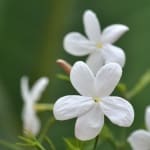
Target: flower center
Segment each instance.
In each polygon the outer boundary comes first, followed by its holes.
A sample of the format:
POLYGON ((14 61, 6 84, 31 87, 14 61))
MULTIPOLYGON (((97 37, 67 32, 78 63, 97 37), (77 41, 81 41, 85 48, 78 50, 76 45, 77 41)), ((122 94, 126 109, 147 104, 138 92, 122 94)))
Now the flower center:
POLYGON ((93 97, 93 100, 97 103, 101 101, 102 100, 98 97, 93 97))
POLYGON ((98 48, 102 48, 103 46, 101 42, 97 42, 99 43, 96 43, 96 47, 98 48))

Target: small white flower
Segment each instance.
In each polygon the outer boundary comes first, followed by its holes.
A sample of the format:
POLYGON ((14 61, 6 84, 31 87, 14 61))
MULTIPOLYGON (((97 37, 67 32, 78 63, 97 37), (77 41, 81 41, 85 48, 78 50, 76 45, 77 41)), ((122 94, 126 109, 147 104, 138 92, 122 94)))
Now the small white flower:
POLYGON ((49 81, 48 82, 48 78, 44 77, 39 79, 34 85, 31 90, 30 88, 29 90, 29 83, 28 78, 24 76, 24 77, 21 78, 21 93, 24 103, 23 111, 22 114, 23 126, 25 134, 32 133, 33 135, 37 135, 39 131, 40 127, 40 122, 36 114, 34 107, 35 103, 40 99, 42 93, 45 89, 49 81))
POLYGON ((133 149, 134 150, 150 150, 150 106, 146 108, 145 118, 146 126, 148 130, 148 131, 141 129, 135 131, 129 136, 128 141, 133 149))
POLYGON ((54 115, 57 120, 65 120, 77 117, 77 120, 75 126, 75 135, 78 139, 83 140, 89 140, 97 136, 101 130, 103 126, 104 122, 104 114, 115 124, 126 127, 131 125, 133 121, 134 117, 134 113, 133 108, 130 103, 124 99, 120 97, 114 96, 109 96, 113 91, 120 79, 122 72, 121 66, 115 63, 111 63, 104 65, 97 73, 95 77, 93 73, 85 63, 79 61, 73 65, 70 75, 71 82, 73 86, 81 95, 71 95, 62 97, 55 102, 54 106, 54 110, 53 108, 54 115))
POLYGON ((113 45, 112 44, 118 40, 125 32, 129 30, 127 26, 119 24, 110 25, 101 32, 100 24, 99 23, 97 17, 94 12, 90 11, 92 10, 86 10, 83 16, 83 20, 85 31, 87 38, 79 33, 77 32, 72 32, 66 35, 64 39, 64 49, 69 53, 76 56, 84 56, 88 54, 90 54, 87 60, 88 65, 92 70, 95 74, 98 71, 101 66, 107 63, 114 62, 119 64, 123 67, 125 63, 125 55, 122 49, 113 45))

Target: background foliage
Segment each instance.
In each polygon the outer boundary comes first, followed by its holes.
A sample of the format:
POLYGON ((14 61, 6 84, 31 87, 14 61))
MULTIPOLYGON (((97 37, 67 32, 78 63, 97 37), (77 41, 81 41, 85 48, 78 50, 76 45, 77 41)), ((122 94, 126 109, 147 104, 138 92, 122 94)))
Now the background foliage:
MULTIPOLYGON (((87 9, 91 9, 96 12, 101 22, 102 28, 110 24, 119 23, 125 24, 129 26, 130 30, 124 37, 119 40, 116 44, 124 49, 127 57, 127 59, 123 74, 122 81, 126 83, 128 88, 132 88, 142 74, 150 68, 150 46, 149 42, 150 36, 150 21, 149 17, 150 11, 150 0, 125 0, 127 1, 119 0, 64 0, 60 1, 56 0, 25 0, 27 1, 19 0, 0 0, 0 121, 0 138, 10 141, 16 141, 19 134, 20 136, 22 132, 21 125, 21 116, 22 100, 20 94, 20 77, 23 75, 28 75, 31 80, 31 84, 38 78, 41 76, 48 76, 50 79, 50 83, 47 90, 45 91, 42 102, 53 102, 61 96, 74 93, 75 92, 70 84, 56 78, 57 73, 64 72, 56 65, 55 60, 59 58, 63 58, 67 60, 71 63, 82 58, 75 58, 66 53, 63 49, 62 41, 65 34, 71 31, 79 31, 83 33, 82 14, 87 9)), ((145 106, 150 104, 150 98, 149 93, 150 85, 144 91, 132 99, 136 114, 134 125, 129 129, 127 129, 126 135, 127 134, 134 129, 144 127, 144 114, 145 106)), ((59 122, 49 131, 49 135, 57 146, 57 149, 63 149, 64 143, 63 145, 62 134, 65 137, 73 137, 74 120, 71 121, 59 122)), ((115 135, 119 140, 118 127, 117 127, 108 122, 108 123, 113 130, 115 135)), ((41 118, 44 116, 50 117, 48 116, 52 115, 49 112, 40 114, 41 118)), ((105 144, 103 149, 110 149, 109 145, 105 144)), ((43 125, 46 117, 42 118, 43 125)), ((123 133, 124 129, 119 129, 123 133)), ((0 149, 5 149, 4 147, 0 147, 0 149)))

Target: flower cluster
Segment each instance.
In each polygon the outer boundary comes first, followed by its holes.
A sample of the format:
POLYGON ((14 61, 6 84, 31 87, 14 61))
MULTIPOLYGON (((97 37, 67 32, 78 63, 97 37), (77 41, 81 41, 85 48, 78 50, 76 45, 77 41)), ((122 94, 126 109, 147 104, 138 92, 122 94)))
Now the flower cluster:
POLYGON ((122 49, 113 45, 112 44, 116 41, 128 30, 127 26, 119 24, 112 25, 101 31, 99 22, 94 12, 87 10, 83 16, 83 20, 86 34, 87 38, 80 34, 81 33, 74 32, 67 34, 64 39, 64 49, 69 53, 75 56, 80 56, 89 55, 85 63, 81 61, 76 62, 73 66, 70 73, 70 77, 71 83, 80 95, 70 95, 59 98, 54 105, 54 115, 57 120, 64 120, 71 119, 76 117, 77 119, 75 126, 75 135, 78 139, 83 140, 89 140, 95 138, 100 132, 104 124, 104 114, 112 122, 117 125, 124 127, 127 127, 131 125, 134 119, 134 111, 132 105, 128 101, 123 98, 116 96, 110 96, 114 90, 118 83, 121 77, 122 73, 122 68, 125 63, 125 55, 122 49))
POLYGON ((96 16, 94 12, 88 10, 84 13, 83 17, 83 21, 87 38, 85 37, 81 34, 77 32, 72 32, 66 35, 64 39, 64 49, 69 53, 75 56, 82 56, 89 55, 86 61, 86 62, 93 72, 96 73, 103 65, 108 63, 113 62, 120 64, 123 67, 125 63, 125 56, 124 51, 120 48, 112 44, 117 41, 125 32, 129 30, 127 26, 119 24, 111 25, 106 28, 102 31, 101 30, 100 25, 96 16))
MULTIPOLYGON (((56 120, 66 120, 76 118, 75 129, 75 137, 82 141, 89 140, 94 138, 99 135, 103 127, 104 123, 104 116, 106 116, 110 121, 116 125, 123 127, 127 127, 131 126, 134 120, 134 110, 131 104, 124 98, 117 96, 110 96, 118 84, 121 78, 126 58, 123 49, 113 45, 123 34, 130 29, 126 26, 121 24, 117 24, 111 25, 107 27, 102 31, 97 17, 95 13, 88 9, 83 15, 83 22, 87 38, 81 34, 77 32, 72 32, 67 34, 64 39, 64 48, 66 52, 75 56, 83 56, 88 55, 86 62, 80 61, 75 62, 73 66, 62 60, 58 60, 57 63, 62 67, 63 67, 66 73, 69 74, 71 84, 74 88, 79 94, 77 95, 69 95, 61 97, 56 101, 53 107, 53 114, 56 120)), ((40 129, 40 122, 36 114, 35 107, 36 102, 40 99, 42 93, 46 87, 48 83, 48 79, 45 77, 39 79, 31 89, 29 89, 28 77, 21 77, 21 87, 22 97, 24 101, 24 104, 22 116, 25 134, 32 133, 33 135, 37 135, 40 129)), ((129 136, 128 141, 131 145, 134 150, 149 150, 150 146, 150 107, 146 108, 146 115, 145 119, 147 128, 149 131, 143 130, 138 130, 134 132, 129 136)))

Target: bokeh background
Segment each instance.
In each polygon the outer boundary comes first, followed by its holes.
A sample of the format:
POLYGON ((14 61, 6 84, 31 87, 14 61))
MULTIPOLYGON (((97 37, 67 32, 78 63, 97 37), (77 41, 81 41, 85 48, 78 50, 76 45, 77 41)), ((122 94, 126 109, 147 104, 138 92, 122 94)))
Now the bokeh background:
MULTIPOLYGON (((119 23, 126 24, 131 30, 123 36, 116 44, 124 49, 127 57, 127 59, 123 74, 122 81, 126 83, 129 89, 133 87, 143 73, 144 74, 150 67, 150 0, 125 0, 127 1, 119 0, 51 0, 0 0, 0 139, 6 140, 12 142, 16 142, 18 135, 22 135, 22 126, 21 117, 22 101, 20 93, 20 78, 24 75, 29 76, 32 85, 39 77, 46 76, 50 79, 50 83, 43 95, 41 102, 53 102, 61 96, 71 94, 75 92, 70 84, 56 78, 56 74, 63 73, 63 70, 58 67, 55 62, 59 57, 67 60, 72 64, 77 60, 86 58, 76 58, 66 53, 63 48, 63 38, 66 33, 73 31, 77 31, 84 33, 82 18, 83 12, 87 9, 91 9, 96 12, 103 28, 110 24, 119 23)), ((127 134, 131 131, 138 128, 144 127, 144 115, 145 107, 150 104, 150 94, 149 96, 150 85, 132 100, 132 104, 134 105, 136 114, 134 123, 130 129, 127 129, 127 134)), ((62 137, 73 137, 74 120, 71 121, 59 122, 49 131, 49 135, 57 146, 57 150, 64 149, 62 137)), ((40 116, 44 125, 46 117, 50 117, 52 114, 48 112, 43 112, 40 116)), ((115 135, 118 136, 116 131, 121 129, 115 126, 110 123, 110 127, 112 128, 115 135)), ((106 143, 103 148, 107 150, 111 149, 106 143)), ((0 145, 0 150, 4 150, 6 149, 0 145)))

